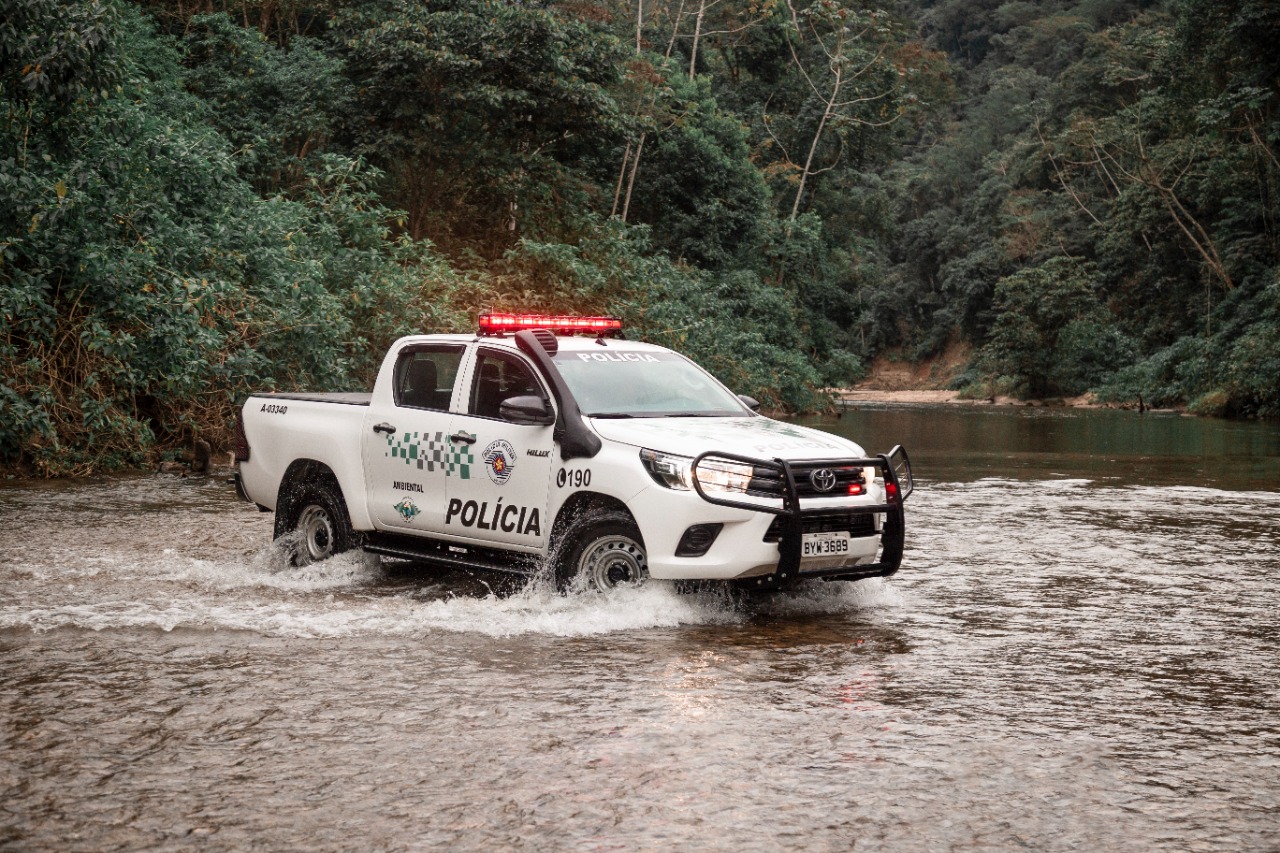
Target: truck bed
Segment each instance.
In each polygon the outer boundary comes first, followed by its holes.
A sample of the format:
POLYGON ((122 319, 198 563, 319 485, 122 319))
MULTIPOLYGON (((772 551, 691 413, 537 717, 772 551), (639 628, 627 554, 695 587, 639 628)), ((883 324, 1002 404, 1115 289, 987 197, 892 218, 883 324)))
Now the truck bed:
POLYGON ((347 507, 356 529, 370 529, 365 500, 357 499, 364 491, 364 479, 361 467, 363 434, 372 394, 304 392, 253 394, 246 402, 242 412, 242 425, 250 452, 250 461, 239 466, 244 490, 260 506, 275 510, 286 469, 294 460, 320 460, 332 470, 345 494, 351 496, 347 507))

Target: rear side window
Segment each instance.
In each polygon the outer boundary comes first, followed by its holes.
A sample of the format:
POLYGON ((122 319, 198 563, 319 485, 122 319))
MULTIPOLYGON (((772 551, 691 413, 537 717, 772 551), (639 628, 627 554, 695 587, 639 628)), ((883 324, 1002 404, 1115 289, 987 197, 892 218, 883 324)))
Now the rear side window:
POLYGON ((463 346, 417 346, 402 352, 397 362, 395 370, 395 404, 402 407, 448 411, 464 350, 463 346))

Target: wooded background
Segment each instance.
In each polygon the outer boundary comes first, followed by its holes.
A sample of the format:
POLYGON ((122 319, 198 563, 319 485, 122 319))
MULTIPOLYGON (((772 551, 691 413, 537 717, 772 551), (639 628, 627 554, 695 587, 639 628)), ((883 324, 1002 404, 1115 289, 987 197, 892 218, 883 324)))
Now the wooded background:
POLYGON ((480 308, 621 314, 633 335, 678 348, 769 407, 803 412, 826 404, 820 388, 856 382, 877 353, 921 361, 959 344, 973 355, 957 386, 1036 397, 1083 393, 1235 416, 1280 414, 1280 112, 1280 5, 1270 0, 936 0, 685 0, 524 2, 483 0, 262 0, 130 3, 125 0, 0 0, 0 462, 54 475, 136 464, 197 437, 224 443, 236 402, 252 389, 365 389, 389 342, 402 333, 470 330, 480 308))

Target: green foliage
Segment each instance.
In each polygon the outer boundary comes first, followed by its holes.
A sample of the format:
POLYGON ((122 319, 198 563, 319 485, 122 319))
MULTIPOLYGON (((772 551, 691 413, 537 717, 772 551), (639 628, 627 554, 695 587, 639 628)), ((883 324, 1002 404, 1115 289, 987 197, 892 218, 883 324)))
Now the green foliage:
POLYGON ((848 170, 857 173, 889 155, 893 125, 917 103, 918 96, 907 88, 917 64, 897 49, 903 39, 901 23, 883 11, 837 0, 813 0, 789 5, 764 35, 785 45, 787 62, 782 73, 762 74, 762 103, 754 106, 761 153, 770 161, 765 167, 782 215, 792 219, 813 208, 828 184, 848 170))
POLYGON ((1280 416, 1280 299, 1280 283, 1273 274, 1268 280, 1245 282, 1238 293, 1218 310, 1219 330, 1213 335, 1186 335, 1139 362, 1116 372, 1098 389, 1101 400, 1128 403, 1139 399, 1153 406, 1187 405, 1193 411, 1203 414, 1234 416, 1249 415, 1280 416))
POLYGON ((388 198, 408 212, 410 232, 455 248, 461 244, 497 257, 521 237, 558 236, 564 197, 580 200, 593 190, 575 170, 590 162, 601 149, 612 150, 626 127, 610 89, 619 83, 623 53, 618 39, 541 7, 490 0, 446 0, 424 4, 413 0, 381 0, 349 6, 332 23, 357 91, 356 150, 372 158, 393 177, 388 198))
POLYGON ((324 43, 302 36, 291 39, 287 51, 266 40, 259 31, 239 26, 223 13, 192 17, 184 39, 185 88, 200 98, 207 118, 233 146, 239 171, 263 191, 288 188, 303 180, 307 157, 326 151, 332 139, 342 133, 357 96, 342 60, 326 52, 324 43))
POLYGON ((1116 371, 1098 390, 1098 396, 1102 401, 1128 403, 1138 401, 1156 407, 1175 406, 1189 399, 1188 390, 1193 389, 1191 397, 1200 396, 1209 388, 1215 357, 1208 342, 1201 338, 1188 335, 1139 362, 1116 371))
POLYGON ((949 126, 936 126, 926 149, 896 166, 887 183, 895 197, 897 226, 887 240, 892 273, 876 285, 875 305, 902 301, 918 309, 900 344, 934 350, 958 336, 983 345, 987 361, 1017 378, 1022 394, 1056 393, 1102 383, 1104 393, 1183 404, 1204 398, 1203 410, 1239 414, 1269 413, 1270 360, 1263 342, 1270 331, 1253 294, 1280 269, 1280 94, 1273 46, 1280 37, 1280 12, 1269 2, 1192 0, 1153 4, 1111 0, 975 5, 967 0, 943 0, 921 13, 934 44, 952 52, 964 92, 949 126), (1015 315, 1016 287, 1060 288, 1065 278, 1040 275, 1048 259, 1064 254, 1092 263, 1097 312, 1049 336, 1044 321, 1015 315))
POLYGON ((670 120, 650 136, 643 151, 630 220, 649 224, 668 252, 701 266, 717 270, 748 261, 758 252, 761 228, 768 214, 768 192, 760 172, 751 164, 746 132, 740 121, 721 112, 705 81, 690 81, 668 66, 669 84, 664 108, 670 120))
POLYGON ((57 0, 0 0, 0 69, 4 70, 0 91, 8 104, 30 103, 36 100, 71 108, 77 101, 92 101, 106 96, 120 78, 119 58, 115 53, 112 37, 119 20, 119 13, 112 3, 101 0, 68 3, 57 0))
MULTIPOLYGON (((672 261, 667 255, 653 252, 643 230, 626 227, 616 221, 595 219, 580 224, 583 237, 578 247, 525 241, 507 256, 508 268, 523 281, 559 282, 539 291, 558 290, 555 298, 538 303, 547 310, 596 311, 620 314, 634 336, 674 348, 692 357, 737 392, 757 397, 767 408, 795 411, 813 410, 830 404, 826 395, 818 391, 823 376, 795 347, 796 308, 787 294, 767 285, 749 271, 722 276, 672 261)), ((847 359, 840 368, 852 369, 847 359)))
POLYGON ((822 384, 827 387, 836 388, 847 388, 862 380, 866 375, 866 366, 858 356, 846 350, 837 349, 831 352, 827 359, 820 364, 822 384))
POLYGON ((224 435, 236 396, 257 388, 365 386, 390 340, 405 332, 468 329, 478 308, 618 311, 639 335, 686 350, 733 386, 780 410, 824 407, 822 388, 856 381, 877 353, 925 358, 958 341, 979 353, 963 377, 974 393, 1068 394, 1095 387, 1105 397, 1232 415, 1280 414, 1280 72, 1280 7, 1267 0, 1042 0, 1002 3, 908 0, 887 12, 847 0, 619 5, 505 3, 500 0, 318 0, 180 5, 124 0, 0 0, 0 459, 59 474, 141 461, 158 446, 224 435))
POLYGON ((997 318, 982 357, 992 373, 1013 379, 1017 389, 1033 397, 1080 394, 1105 376, 1132 360, 1133 350, 1097 298, 1097 267, 1071 258, 1058 257, 1001 279, 996 286, 997 318))
POLYGON ((420 295, 425 288, 412 263, 426 248, 390 239, 388 212, 370 190, 378 175, 350 158, 324 157, 295 200, 259 197, 239 176, 228 144, 215 130, 199 122, 200 105, 181 89, 176 53, 128 8, 112 44, 127 58, 121 92, 93 102, 80 101, 55 124, 44 113, 66 109, 54 99, 32 99, 24 111, 11 102, 2 140, 0 307, 5 322, 0 343, 0 396, 5 413, 0 430, 0 456, 9 461, 24 458, 42 472, 57 474, 141 461, 153 440, 223 433, 234 399, 257 387, 345 387, 370 370, 368 351, 417 324, 404 294, 420 295))

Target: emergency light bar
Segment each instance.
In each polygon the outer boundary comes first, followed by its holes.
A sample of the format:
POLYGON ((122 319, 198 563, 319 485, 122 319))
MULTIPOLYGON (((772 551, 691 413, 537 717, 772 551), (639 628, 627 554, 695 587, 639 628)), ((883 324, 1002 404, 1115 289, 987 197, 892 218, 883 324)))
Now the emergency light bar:
POLYGON ((543 329, 562 334, 587 333, 601 335, 621 333, 622 323, 621 319, 610 317, 582 317, 526 314, 486 313, 478 316, 479 335, 497 335, 524 330, 543 329))

